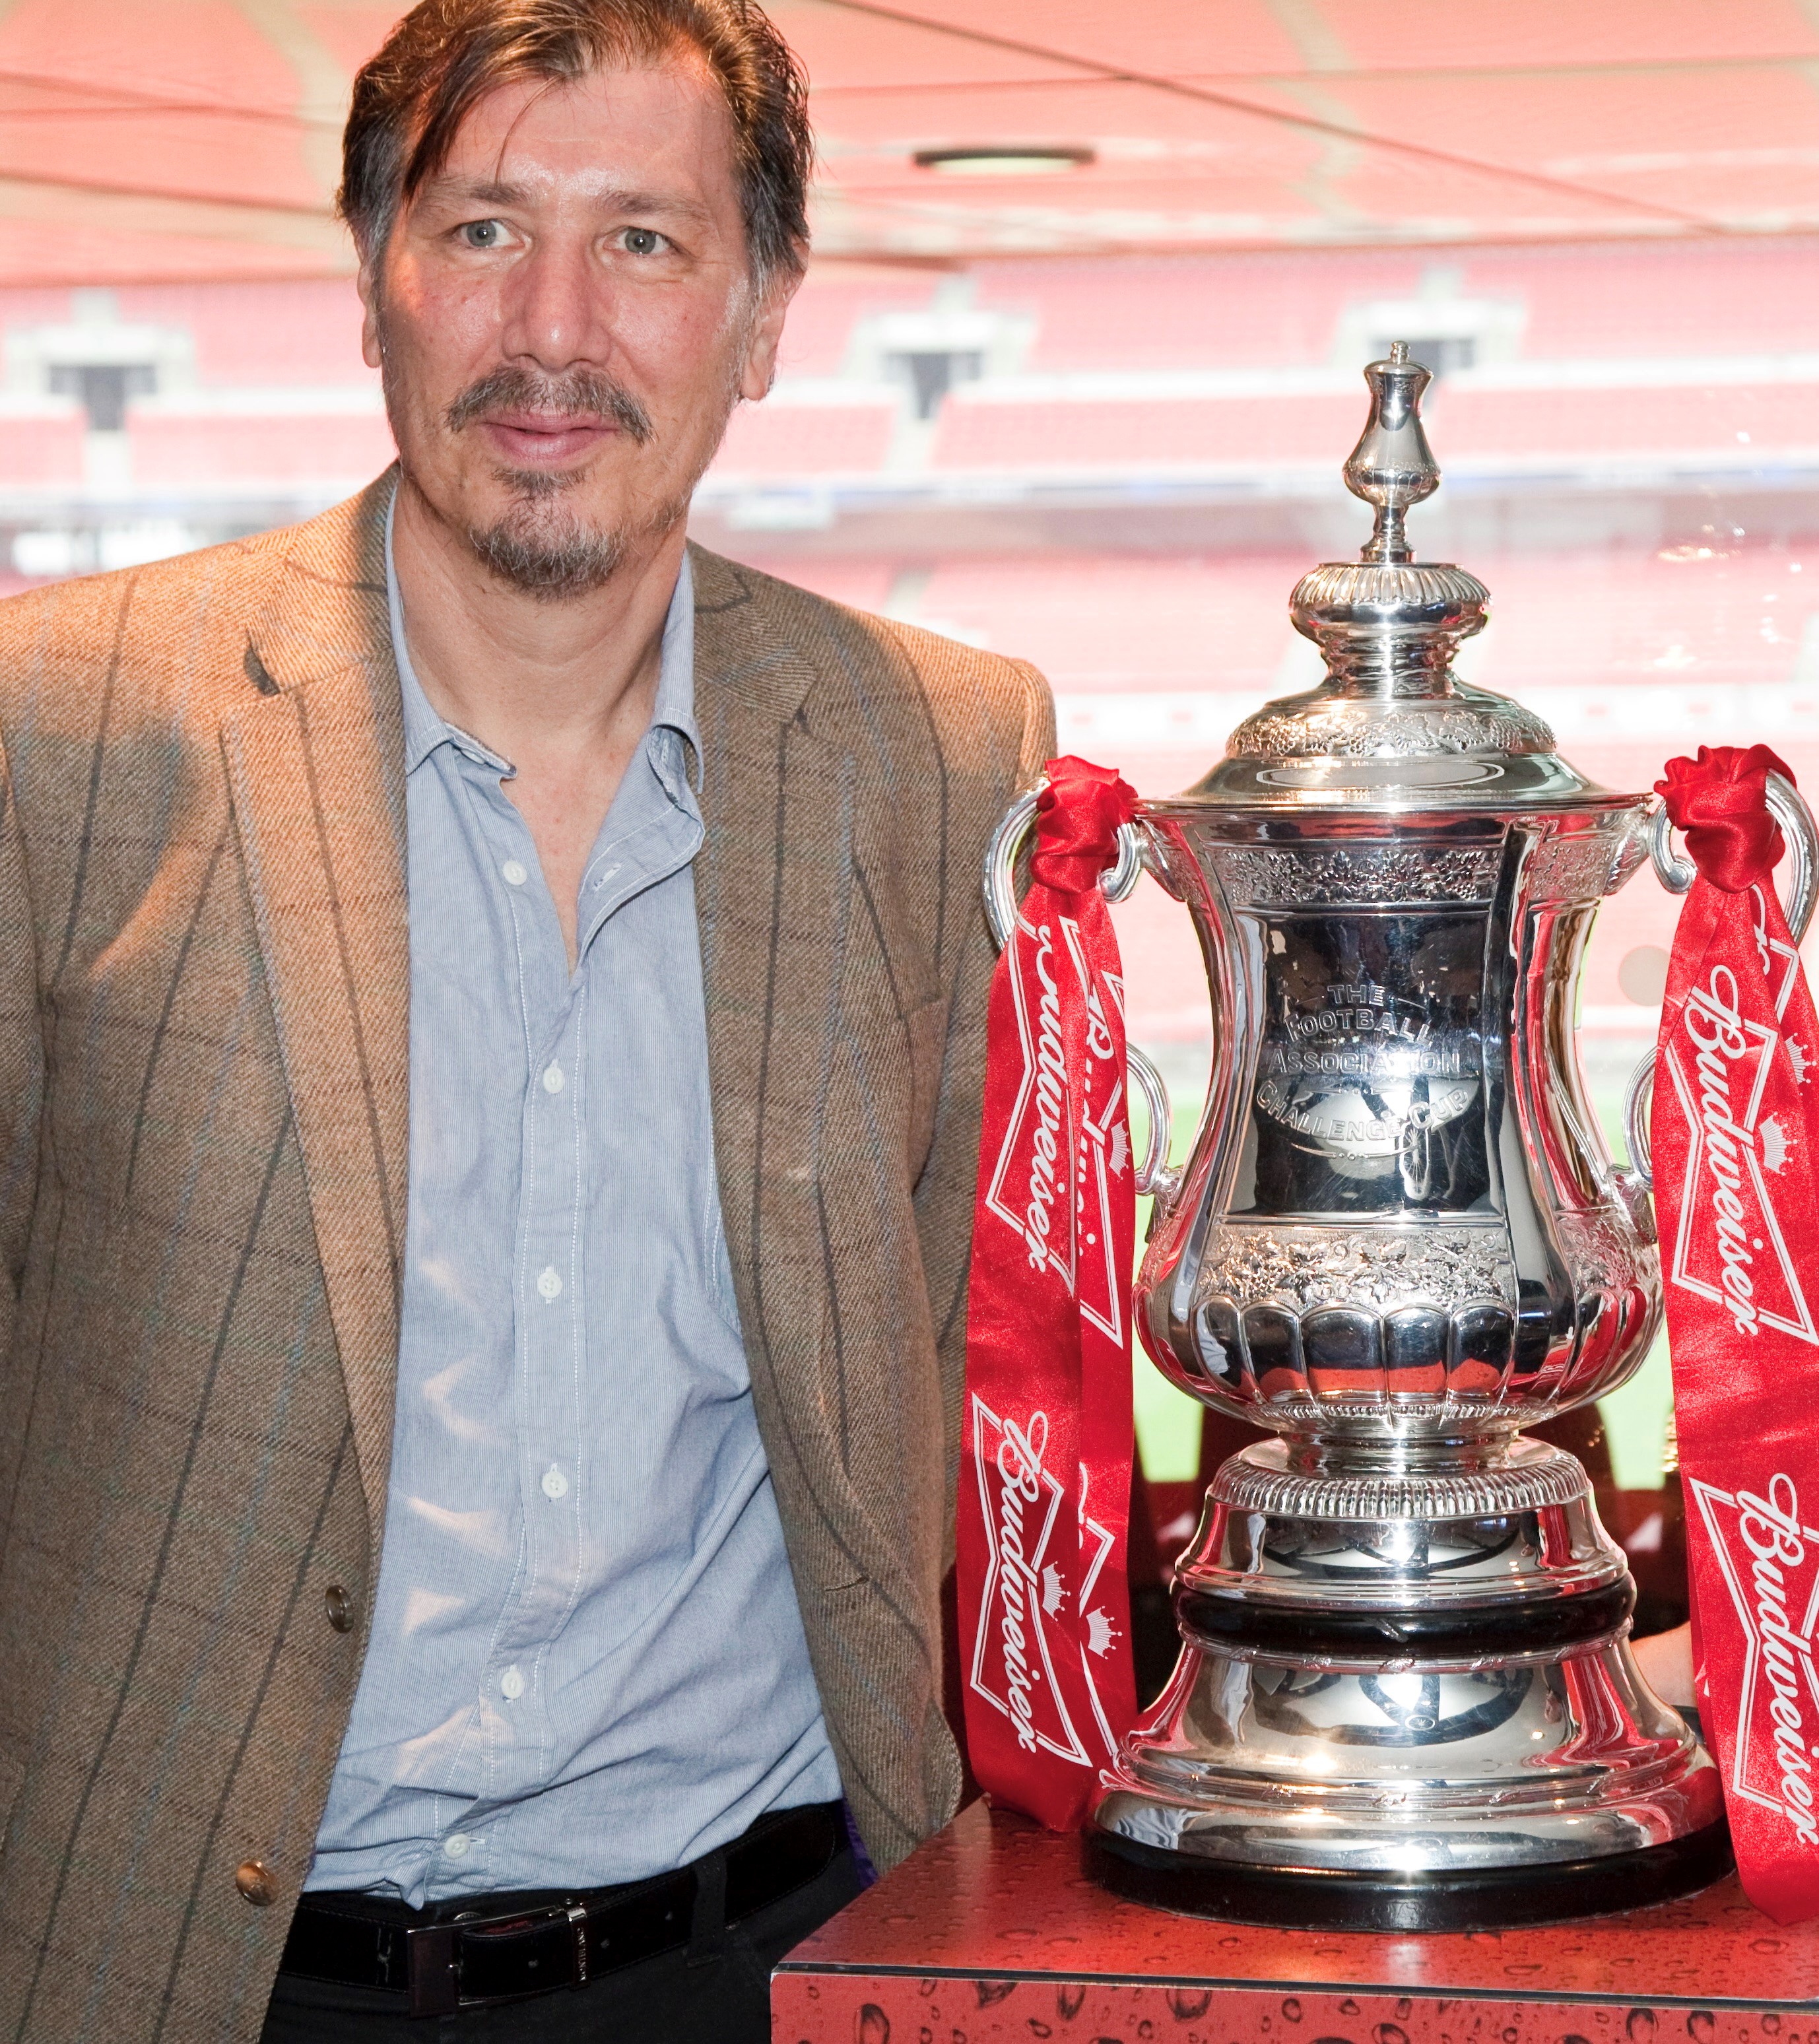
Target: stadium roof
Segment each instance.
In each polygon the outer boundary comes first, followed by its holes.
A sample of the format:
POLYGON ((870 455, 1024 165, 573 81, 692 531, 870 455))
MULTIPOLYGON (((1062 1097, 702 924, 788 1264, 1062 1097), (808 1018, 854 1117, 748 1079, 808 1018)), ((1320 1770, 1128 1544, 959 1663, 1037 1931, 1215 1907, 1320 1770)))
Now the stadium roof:
MULTIPOLYGON (((1475 0, 777 0, 772 12, 810 67, 822 162, 814 216, 821 257, 942 264, 985 256, 1775 233, 1819 226, 1819 0, 1582 0, 1570 9, 1475 0)), ((351 267, 351 253, 330 210, 347 82, 399 10, 368 0, 0 0, 0 284, 325 275, 351 267)))

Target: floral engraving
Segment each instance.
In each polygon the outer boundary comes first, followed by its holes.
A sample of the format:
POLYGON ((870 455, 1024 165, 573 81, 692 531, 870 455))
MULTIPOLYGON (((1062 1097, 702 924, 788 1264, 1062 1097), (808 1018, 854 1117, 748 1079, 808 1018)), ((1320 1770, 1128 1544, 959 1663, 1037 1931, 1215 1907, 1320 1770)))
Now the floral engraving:
POLYGON ((1632 828, 1632 818, 1626 814, 1613 824, 1583 835, 1549 836, 1535 848, 1524 871, 1524 893, 1530 901, 1598 900, 1624 884, 1646 855, 1645 847, 1632 828))
POLYGON ((1494 843, 1432 849, 1400 844, 1356 849, 1319 845, 1297 850, 1221 847, 1213 854, 1213 863, 1230 898, 1248 905, 1357 904, 1371 905, 1432 901, 1488 901, 1494 890, 1502 855, 1500 845, 1494 843))
POLYGON ((1495 709, 1451 700, 1445 705, 1386 713, 1354 699, 1340 697, 1298 710, 1267 706, 1240 724, 1228 742, 1228 756, 1272 763, 1302 756, 1412 758, 1440 753, 1491 752, 1521 756, 1552 751, 1554 736, 1544 721, 1513 702, 1494 697, 1495 709))
POLYGON ((1215 1229, 1197 1288, 1202 1297, 1224 1293, 1240 1308, 1264 1298, 1280 1301, 1302 1314, 1325 1304, 1358 1304, 1386 1313, 1408 1305, 1430 1305, 1448 1312, 1467 1301, 1496 1298, 1513 1304, 1517 1298, 1516 1275, 1506 1233, 1500 1228, 1426 1227, 1406 1229, 1298 1228, 1229 1223, 1215 1229))
POLYGON ((1557 1239, 1572 1276, 1575 1293, 1582 1298, 1600 1293, 1613 1297, 1635 1286, 1652 1293, 1659 1283, 1658 1253, 1653 1247, 1644 1243, 1625 1210, 1608 1206, 1563 1211, 1556 1217, 1557 1239))

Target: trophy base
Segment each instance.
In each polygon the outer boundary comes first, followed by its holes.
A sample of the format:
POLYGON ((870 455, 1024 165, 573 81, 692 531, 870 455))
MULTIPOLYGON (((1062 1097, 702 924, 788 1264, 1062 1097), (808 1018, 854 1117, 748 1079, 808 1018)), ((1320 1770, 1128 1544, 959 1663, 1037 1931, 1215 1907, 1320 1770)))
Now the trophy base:
POLYGON ((1722 1821, 1659 1846, 1536 1869, 1523 1866, 1398 1876, 1220 1865, 1103 1832, 1088 1835, 1088 1868, 1102 1886, 1125 1898, 1175 1913, 1277 1927, 1407 1933, 1514 1928, 1622 1911, 1682 1898, 1725 1876, 1734 1864, 1728 1829, 1722 1821))
POLYGON ((1275 1443, 1249 1447, 1219 1471, 1198 1539, 1177 1570, 1175 1603, 1184 1650, 1168 1688, 1124 1743, 1093 1814, 1089 1864, 1117 1892, 1168 1909, 1276 1925, 1404 1931, 1496 1927, 1613 1911, 1692 1892, 1729 1865, 1718 1773, 1683 1719, 1647 1688, 1626 1644, 1632 1595, 1624 1557, 1598 1525, 1585 1473, 1571 1457, 1541 1443, 1518 1441, 1497 1460, 1468 1470, 1329 1470, 1275 1443))

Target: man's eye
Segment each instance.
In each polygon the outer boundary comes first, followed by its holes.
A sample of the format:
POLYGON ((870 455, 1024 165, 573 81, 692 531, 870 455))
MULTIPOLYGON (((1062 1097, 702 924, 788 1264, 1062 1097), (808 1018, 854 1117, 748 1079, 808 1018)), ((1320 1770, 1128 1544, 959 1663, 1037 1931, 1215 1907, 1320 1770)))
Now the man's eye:
POLYGON ((501 221, 488 219, 465 223, 458 231, 467 246, 479 249, 490 249, 501 246, 505 238, 505 228, 501 221))
POLYGON ((640 256, 655 255, 667 246, 667 238, 655 230, 640 228, 632 228, 623 230, 621 238, 621 244, 627 252, 640 256))

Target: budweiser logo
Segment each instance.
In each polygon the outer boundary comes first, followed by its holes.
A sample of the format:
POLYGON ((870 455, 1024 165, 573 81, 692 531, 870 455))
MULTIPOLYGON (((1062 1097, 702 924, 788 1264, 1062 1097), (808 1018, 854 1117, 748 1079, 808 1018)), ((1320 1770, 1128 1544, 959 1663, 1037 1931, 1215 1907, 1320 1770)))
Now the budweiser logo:
POLYGON ((1744 1489, 1731 1493, 1694 1478, 1689 1481, 1746 1642, 1729 1785, 1732 1794, 1783 1815, 1804 1845, 1819 1846, 1813 1778, 1819 1686, 1813 1658, 1813 1632, 1819 1612, 1819 1532, 1802 1525, 1795 1484, 1787 1473, 1776 1473, 1763 1495, 1744 1489))
POLYGON ((1019 1083, 984 1197, 985 1209, 1019 1236, 1030 1270, 1053 1274, 1107 1339, 1121 1344, 1126 1336, 1113 1222, 1113 1181, 1130 1169, 1121 1055, 1122 983, 1113 974, 1094 972, 1085 957, 1077 923, 1059 916, 1054 923, 1021 924, 1013 938, 1009 982, 1022 1063, 1019 1083), (1070 1097, 1063 1001, 1064 985, 1070 978, 1082 1001, 1083 1099, 1070 1097))
POLYGON ((1662 1054, 1688 1130, 1688 1145, 1670 1270, 1671 1282, 1722 1308, 1740 1333, 1754 1336, 1764 1324, 1817 1346, 1819 1338, 1769 1183, 1786 1167, 1794 1144, 1787 1124, 1799 1119, 1796 1090, 1803 1082, 1809 1059, 1800 1045, 1788 1039, 1783 1061, 1780 1021, 1794 982, 1798 959, 1790 947, 1769 938, 1758 924, 1758 943, 1765 964, 1779 964, 1781 979, 1772 992, 1773 1012, 1750 1016, 1735 972, 1721 962, 1686 997, 1674 1036, 1662 1054), (1786 1118, 1767 1111, 1778 1099, 1786 1118))
MULTIPOLYGON (((1044 1466, 1050 1424, 1046 1412, 1033 1411, 1022 1422, 998 1416, 975 1393, 970 1400, 975 1465, 989 1561, 982 1586, 970 1681, 972 1689, 1008 1719, 1021 1748, 1031 1753, 1040 1749, 1086 1767, 1094 1765, 1068 1702, 1067 1670, 1058 1678, 1051 1626, 1061 1619, 1071 1598, 1084 1616, 1088 1652, 1104 1655, 1117 1636, 1108 1616, 1090 1603, 1115 1536, 1081 1510, 1083 1540, 1095 1549, 1077 1589, 1067 1579, 1076 1565, 1069 1552, 1073 1523, 1063 1481, 1044 1466)), ((1113 1738, 1088 1665, 1082 1669, 1086 1696, 1104 1756, 1115 1750, 1113 1738)), ((1071 1644, 1059 1624, 1063 1654, 1071 1644)))
POLYGON ((1069 1152, 1069 1132, 1067 1128, 1067 1067, 1058 990, 1051 971, 1052 942, 1046 924, 1039 932, 1034 966, 1043 989, 1039 1004, 1033 1094, 1035 1117, 1028 1168, 1029 1200, 1025 1213, 1029 1259, 1032 1268, 1040 1270, 1050 1260, 1053 1209, 1057 1196, 1056 1171, 1061 1171, 1063 1225, 1067 1214, 1064 1186, 1069 1152))

